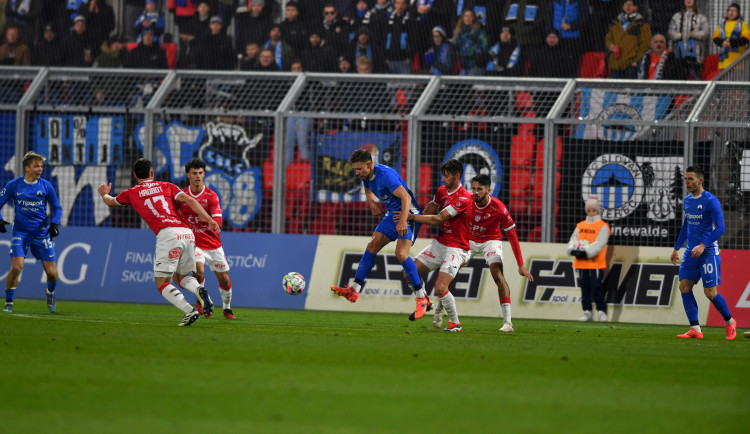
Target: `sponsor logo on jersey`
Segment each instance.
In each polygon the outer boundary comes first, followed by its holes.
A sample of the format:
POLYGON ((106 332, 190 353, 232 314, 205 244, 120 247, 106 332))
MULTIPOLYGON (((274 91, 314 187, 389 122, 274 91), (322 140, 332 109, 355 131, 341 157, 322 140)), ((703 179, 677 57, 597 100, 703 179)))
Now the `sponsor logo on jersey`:
POLYGON ((181 253, 181 249, 176 248, 169 250, 168 256, 170 260, 178 259, 179 258, 181 253))

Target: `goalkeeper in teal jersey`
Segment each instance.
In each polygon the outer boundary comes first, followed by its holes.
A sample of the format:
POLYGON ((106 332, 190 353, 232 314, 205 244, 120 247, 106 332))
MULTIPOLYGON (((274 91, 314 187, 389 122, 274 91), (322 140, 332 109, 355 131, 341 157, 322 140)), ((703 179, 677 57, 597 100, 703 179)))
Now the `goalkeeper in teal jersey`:
POLYGON ((725 300, 718 292, 718 287, 721 283, 720 272, 721 259, 719 255, 718 238, 725 232, 724 219, 720 203, 714 195, 704 190, 703 185, 705 174, 701 166, 691 166, 686 169, 685 178, 686 188, 689 194, 684 198, 684 219, 679 236, 670 259, 676 266, 680 247, 686 242, 686 247, 679 271, 679 288, 682 296, 684 308, 691 326, 690 331, 676 336, 680 338, 703 338, 698 318, 698 305, 691 289, 702 278, 705 294, 725 320, 726 326, 726 339, 733 340, 736 336, 736 322, 730 313, 725 300))
MULTIPOLYGON (((26 255, 30 249, 35 258, 41 260, 47 277, 47 305, 50 312, 56 312, 55 288, 58 278, 52 239, 59 234, 58 226, 62 215, 62 209, 53 187, 47 180, 41 178, 45 157, 33 152, 29 152, 24 155, 23 162, 24 176, 13 179, 0 191, 0 209, 8 202, 12 200, 15 208, 15 215, 10 249, 11 267, 6 280, 6 300, 3 312, 13 312, 13 301, 20 274, 23 268, 26 255), (52 215, 49 225, 46 207, 49 203, 52 215)), ((5 233, 8 222, 0 219, 0 232, 5 233)))

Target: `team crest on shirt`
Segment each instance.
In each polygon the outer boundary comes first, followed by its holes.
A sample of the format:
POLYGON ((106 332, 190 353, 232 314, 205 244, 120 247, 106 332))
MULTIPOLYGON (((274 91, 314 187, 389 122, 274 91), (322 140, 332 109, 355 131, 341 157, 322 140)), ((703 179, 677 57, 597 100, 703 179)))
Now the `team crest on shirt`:
POLYGON ((37 190, 36 195, 40 197, 44 195, 43 194, 42 191, 38 191, 37 190))
POLYGON ((180 257, 181 251, 180 249, 176 248, 171 250, 170 250, 168 255, 171 260, 177 259, 180 257))
POLYGON ((703 208, 703 206, 702 205, 698 205, 697 209, 700 210, 704 209, 703 208))

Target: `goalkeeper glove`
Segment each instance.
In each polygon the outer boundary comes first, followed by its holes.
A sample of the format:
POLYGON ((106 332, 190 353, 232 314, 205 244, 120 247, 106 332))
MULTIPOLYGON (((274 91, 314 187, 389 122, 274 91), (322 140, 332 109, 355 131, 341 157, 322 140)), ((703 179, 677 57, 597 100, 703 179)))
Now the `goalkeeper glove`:
POLYGON ((51 239, 59 235, 59 231, 58 226, 56 223, 50 223, 49 229, 48 230, 46 234, 51 238, 49 239, 51 239))
POLYGON ((579 259, 583 259, 587 258, 587 253, 583 250, 577 249, 572 251, 572 255, 575 257, 579 259))
POLYGON ((0 219, 0 233, 5 233, 7 232, 6 225, 11 223, 4 220, 0 219))

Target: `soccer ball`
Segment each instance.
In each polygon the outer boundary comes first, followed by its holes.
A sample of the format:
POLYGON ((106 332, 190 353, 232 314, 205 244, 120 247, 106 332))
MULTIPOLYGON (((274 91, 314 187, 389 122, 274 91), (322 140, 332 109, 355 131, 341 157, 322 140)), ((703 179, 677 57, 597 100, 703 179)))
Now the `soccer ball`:
POLYGON ((291 295, 297 295, 303 292, 305 288, 306 283, 304 277, 300 273, 294 272, 290 272, 284 276, 282 284, 284 291, 291 295))

